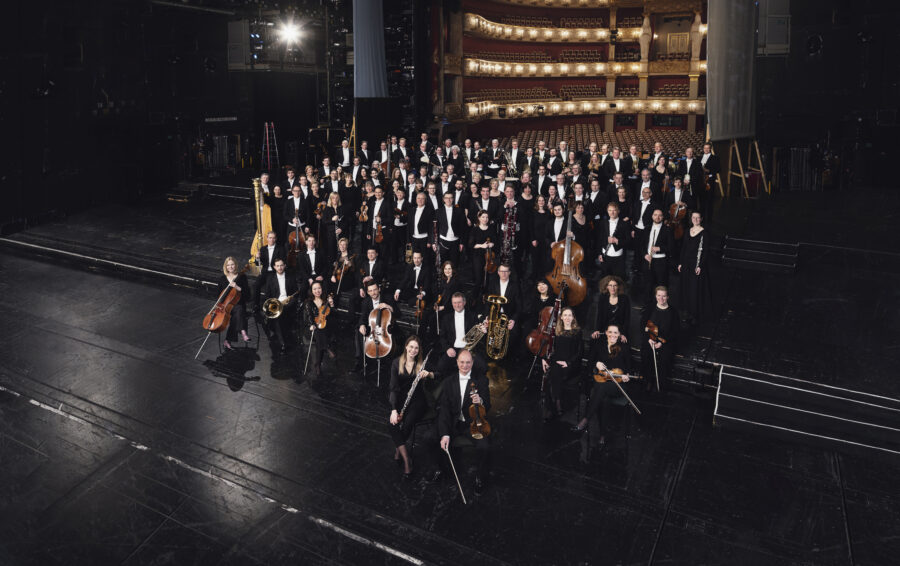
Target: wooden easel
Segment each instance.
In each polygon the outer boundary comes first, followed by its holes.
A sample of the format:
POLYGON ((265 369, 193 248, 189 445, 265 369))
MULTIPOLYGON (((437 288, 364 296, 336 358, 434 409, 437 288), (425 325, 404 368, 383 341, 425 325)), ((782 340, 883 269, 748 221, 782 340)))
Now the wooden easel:
MULTIPOLYGON (((730 191, 731 177, 734 176, 740 178, 743 190, 742 195, 745 198, 750 198, 748 192, 743 162, 741 158, 739 145, 737 139, 732 138, 729 147, 728 172, 728 194, 730 197, 730 191), (737 163, 737 170, 733 168, 734 159, 737 163)), ((766 177, 757 140, 755 138, 748 141, 748 152, 746 160, 747 164, 746 172, 756 172, 760 173, 762 181, 762 188, 767 194, 771 194, 771 185, 766 177), (757 165, 754 165, 752 159, 755 154, 757 165)))

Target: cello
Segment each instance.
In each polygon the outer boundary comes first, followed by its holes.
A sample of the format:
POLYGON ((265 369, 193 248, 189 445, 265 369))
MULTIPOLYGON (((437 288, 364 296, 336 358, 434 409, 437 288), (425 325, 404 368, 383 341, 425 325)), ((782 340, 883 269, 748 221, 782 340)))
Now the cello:
POLYGON ((676 241, 682 239, 684 235, 684 221, 687 209, 685 205, 680 205, 677 203, 673 203, 669 209, 669 219, 666 223, 673 231, 673 237, 676 241))
POLYGON ((530 332, 526 338, 526 343, 529 351, 536 357, 546 358, 549 356, 556 330, 555 330, 561 308, 565 287, 563 287, 563 292, 556 298, 553 306, 544 307, 540 314, 540 320, 538 326, 530 332))
MULTIPOLYGON (((228 328, 231 318, 231 313, 234 307, 241 302, 241 292, 229 284, 220 294, 211 309, 204 317, 202 323, 203 327, 207 332, 206 338, 195 356, 195 360, 198 357, 210 335, 213 333, 220 333, 228 328)), ((243 274, 251 268, 249 262, 237 275, 243 274)))
POLYGON ((555 263, 554 268, 545 276, 558 296, 564 289, 572 294, 567 296, 567 306, 576 306, 583 302, 587 293, 587 284, 585 279, 580 273, 579 264, 584 260, 584 251, 580 244, 573 241, 572 226, 573 211, 569 210, 566 232, 566 237, 564 241, 556 242, 551 245, 551 255, 555 263))
POLYGON ((392 318, 392 310, 390 306, 384 303, 381 303, 373 308, 368 317, 368 326, 370 331, 364 340, 364 359, 371 358, 377 360, 378 386, 380 386, 380 359, 385 357, 390 354, 393 344, 389 328, 392 318))
POLYGON ((301 252, 301 246, 305 248, 306 243, 306 239, 303 232, 300 228, 300 225, 298 212, 295 211, 294 221, 294 228, 290 233, 288 239, 289 244, 288 261, 288 265, 291 267, 296 267, 297 258, 301 252))

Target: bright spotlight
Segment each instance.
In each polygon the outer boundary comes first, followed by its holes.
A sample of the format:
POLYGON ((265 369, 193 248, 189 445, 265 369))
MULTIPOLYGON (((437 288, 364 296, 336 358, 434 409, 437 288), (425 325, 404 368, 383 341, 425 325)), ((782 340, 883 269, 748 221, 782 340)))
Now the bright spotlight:
POLYGON ((292 22, 282 24, 278 31, 279 39, 288 45, 291 45, 299 42, 301 34, 300 28, 292 22))

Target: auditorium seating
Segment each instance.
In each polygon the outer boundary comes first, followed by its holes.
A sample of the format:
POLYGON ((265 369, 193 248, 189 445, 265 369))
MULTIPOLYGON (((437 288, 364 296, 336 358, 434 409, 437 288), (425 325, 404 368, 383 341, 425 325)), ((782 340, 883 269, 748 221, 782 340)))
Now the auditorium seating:
POLYGON ((606 61, 606 55, 600 51, 595 49, 591 50, 587 49, 564 49, 560 52, 559 61, 562 62, 591 62, 606 61))
POLYGON ((616 86, 616 97, 635 97, 639 96, 639 88, 636 86, 616 86))
POLYGON ((618 62, 629 62, 640 61, 640 50, 639 46, 619 44, 616 47, 614 60, 618 62))
MULTIPOLYGON (((599 145, 607 144, 611 147, 620 147, 623 152, 627 152, 630 145, 636 145, 640 153, 649 153, 657 141, 663 144, 664 149, 670 156, 677 157, 682 156, 686 147, 691 146, 699 153, 704 137, 702 133, 691 133, 681 130, 652 130, 646 131, 628 130, 617 132, 603 132, 597 123, 569 125, 553 130, 531 130, 519 131, 516 137, 521 148, 536 147, 538 142, 542 140, 546 142, 548 148, 555 147, 564 139, 575 151, 584 151, 592 141, 599 145)), ((503 138, 500 145, 509 150, 511 138, 503 138)))
POLYGON ((638 16, 630 16, 632 17, 618 18, 617 20, 617 24, 616 24, 618 28, 627 28, 642 27, 643 24, 642 17, 638 16))
POLYGON ((465 103, 484 101, 503 102, 535 101, 548 100, 559 100, 558 96, 551 91, 543 87, 535 87, 524 89, 485 89, 472 93, 464 94, 465 103))
POLYGON ((686 61, 690 59, 690 54, 686 52, 678 52, 680 53, 660 54, 657 55, 656 60, 661 61, 686 61))
POLYGON ((519 52, 479 52, 471 54, 470 57, 493 61, 516 62, 552 62, 551 57, 545 52, 536 51, 527 53, 519 52))
POLYGON ((559 28, 582 28, 586 29, 597 28, 602 28, 604 25, 603 19, 595 17, 588 18, 566 17, 560 18, 559 28))
POLYGON ((564 100, 590 99, 597 98, 601 98, 605 97, 605 88, 594 84, 590 85, 564 85, 560 87, 559 96, 564 100))
POLYGON ((549 18, 536 16, 505 16, 501 18, 501 23, 511 25, 533 27, 556 27, 549 18))
POLYGON ((669 84, 661 87, 655 88, 651 91, 651 97, 679 98, 684 98, 689 96, 689 84, 669 84))

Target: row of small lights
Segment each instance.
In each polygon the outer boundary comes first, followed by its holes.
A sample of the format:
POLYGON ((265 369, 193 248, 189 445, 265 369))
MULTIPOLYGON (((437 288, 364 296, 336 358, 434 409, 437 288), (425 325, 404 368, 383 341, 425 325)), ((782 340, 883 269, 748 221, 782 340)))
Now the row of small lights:
POLYGON ((604 6, 609 4, 609 0, 500 0, 511 4, 532 5, 541 5, 547 7, 553 7, 557 5, 564 7, 573 5, 584 6, 588 6, 595 5, 604 6))
MULTIPOLYGON (((546 41, 570 41, 609 40, 609 29, 542 28, 511 25, 495 23, 475 14, 468 14, 466 18, 467 24, 467 31, 476 31, 485 35, 510 39, 546 41)), ((623 39, 629 36, 633 38, 639 38, 641 34, 641 28, 619 30, 618 38, 623 39)))
MULTIPOLYGON (((504 76, 562 76, 575 75, 604 74, 610 71, 617 74, 625 72, 638 73, 641 69, 641 63, 617 63, 610 65, 603 63, 581 63, 577 64, 561 63, 506 63, 467 58, 465 67, 468 74, 473 75, 504 76)), ((706 71, 706 62, 702 61, 699 66, 701 71, 706 71)))
MULTIPOLYGON (((594 102, 586 101, 577 103, 573 102, 563 103, 552 103, 530 102, 526 104, 504 105, 498 105, 487 101, 467 104, 468 114, 471 116, 488 115, 501 106, 506 108, 508 116, 516 117, 515 110, 520 107, 528 114, 536 114, 538 106, 543 106, 552 114, 557 114, 563 112, 573 113, 579 111, 583 113, 602 112, 610 109, 608 102, 594 102)), ((651 111, 659 111, 665 108, 671 111, 677 111, 682 110, 682 101, 673 100, 666 103, 662 101, 648 101, 646 105, 651 111)), ((627 103, 621 100, 614 103, 613 111, 622 111, 629 107, 633 110, 638 111, 644 110, 645 105, 644 101, 635 101, 627 103)), ((684 108, 692 114, 701 108, 701 103, 694 101, 690 101, 684 104, 684 108)))

